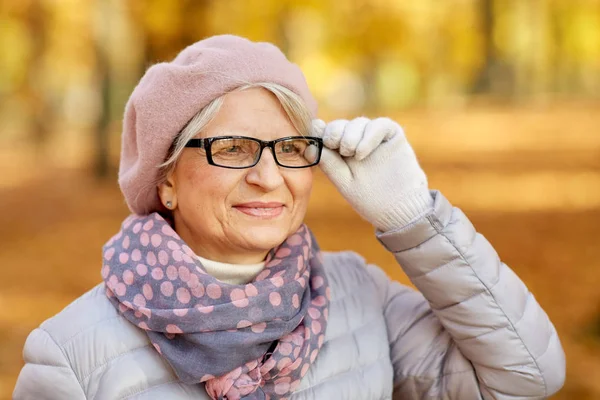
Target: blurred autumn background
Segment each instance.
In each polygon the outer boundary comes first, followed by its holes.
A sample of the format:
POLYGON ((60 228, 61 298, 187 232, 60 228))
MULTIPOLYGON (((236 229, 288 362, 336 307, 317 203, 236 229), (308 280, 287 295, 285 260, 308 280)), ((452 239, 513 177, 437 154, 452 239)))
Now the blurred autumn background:
MULTIPOLYGON (((568 357, 567 385, 555 399, 600 399, 600 101, 600 0, 345 0, 294 1, 290 0, 5 0, 0 3, 0 178, 0 257, 3 277, 0 281, 0 398, 9 398, 22 363, 21 353, 25 338, 32 329, 100 281, 100 249, 128 213, 116 183, 122 111, 129 94, 150 63, 170 59, 185 46, 214 33, 233 33, 278 44, 304 71, 321 108, 322 118, 390 115, 405 127, 431 183, 469 215, 477 228, 494 244, 501 257, 523 278, 556 325, 568 357)), ((399 268, 374 238, 372 228, 353 213, 322 175, 318 174, 308 221, 326 250, 352 249, 385 268, 393 278, 408 282, 399 268)))

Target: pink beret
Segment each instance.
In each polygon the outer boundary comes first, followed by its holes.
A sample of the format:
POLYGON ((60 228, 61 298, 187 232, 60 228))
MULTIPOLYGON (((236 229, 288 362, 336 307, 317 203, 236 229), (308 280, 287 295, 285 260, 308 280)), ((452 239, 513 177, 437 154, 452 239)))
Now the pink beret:
POLYGON ((147 70, 129 98, 124 112, 121 155, 119 171, 119 184, 130 210, 137 214, 147 214, 162 209, 157 193, 156 184, 159 170, 158 166, 164 162, 168 151, 176 136, 195 114, 217 97, 245 84, 265 82, 280 84, 301 96, 314 118, 317 112, 317 104, 310 92, 303 74, 297 65, 291 63, 277 47, 269 43, 256 43, 240 37, 229 35, 221 35, 208 38, 191 45, 180 52, 172 62, 155 64, 147 70))

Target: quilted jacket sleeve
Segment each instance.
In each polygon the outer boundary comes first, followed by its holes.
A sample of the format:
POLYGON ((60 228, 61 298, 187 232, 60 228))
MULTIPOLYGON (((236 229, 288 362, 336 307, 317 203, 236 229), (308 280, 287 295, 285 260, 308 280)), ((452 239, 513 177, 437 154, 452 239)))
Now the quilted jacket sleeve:
POLYGON ((29 335, 24 348, 24 359, 26 364, 21 371, 13 394, 13 400, 41 400, 45 399, 60 400, 77 400, 86 398, 82 388, 62 350, 44 329, 36 329, 29 335))
POLYGON ((371 275, 382 292, 394 371, 394 399, 416 399, 429 398, 452 399, 543 399, 558 391, 564 383, 565 357, 556 330, 534 297, 514 272, 500 260, 490 243, 476 231, 465 215, 458 208, 453 208, 440 192, 431 192, 435 199, 433 209, 411 225, 400 230, 377 234, 378 238, 387 249, 392 252, 420 293, 389 280, 381 270, 370 266, 371 275))

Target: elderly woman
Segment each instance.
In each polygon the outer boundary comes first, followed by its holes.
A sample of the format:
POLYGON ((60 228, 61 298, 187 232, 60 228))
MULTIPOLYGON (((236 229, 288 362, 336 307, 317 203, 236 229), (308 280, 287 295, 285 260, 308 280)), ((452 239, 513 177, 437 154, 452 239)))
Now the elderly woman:
POLYGON ((565 371, 564 354, 552 323, 523 283, 499 258, 490 244, 477 233, 465 215, 438 192, 429 190, 426 178, 400 126, 388 118, 341 120, 326 124, 316 118, 316 106, 300 70, 274 46, 231 36, 217 36, 199 42, 183 50, 172 62, 151 66, 134 91, 125 112, 119 182, 132 215, 125 219, 119 232, 104 245, 101 273, 104 281, 30 334, 24 349, 25 364, 14 392, 15 399, 423 399, 531 399, 548 397, 562 387, 565 371), (303 224, 317 163, 353 208, 376 228, 379 241, 392 253, 420 293, 389 280, 382 270, 353 253, 322 253, 308 227, 303 224))

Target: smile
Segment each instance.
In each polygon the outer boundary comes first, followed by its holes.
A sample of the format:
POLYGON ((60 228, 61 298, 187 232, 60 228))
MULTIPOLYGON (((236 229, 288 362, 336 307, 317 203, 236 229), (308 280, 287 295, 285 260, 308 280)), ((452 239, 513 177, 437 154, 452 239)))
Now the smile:
POLYGON ((283 211, 284 205, 280 203, 248 203, 234 206, 235 209, 247 215, 263 219, 270 219, 278 217, 283 211))

